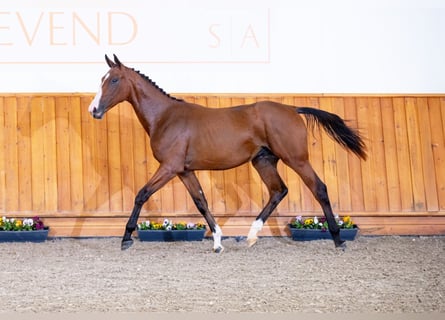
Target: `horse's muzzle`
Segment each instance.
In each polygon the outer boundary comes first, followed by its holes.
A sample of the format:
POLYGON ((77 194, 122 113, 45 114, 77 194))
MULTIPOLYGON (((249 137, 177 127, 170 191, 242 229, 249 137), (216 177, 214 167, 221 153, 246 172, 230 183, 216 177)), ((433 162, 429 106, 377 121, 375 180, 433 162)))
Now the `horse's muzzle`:
POLYGON ((98 119, 102 119, 104 113, 100 111, 99 111, 95 108, 90 112, 93 117, 93 118, 98 119))

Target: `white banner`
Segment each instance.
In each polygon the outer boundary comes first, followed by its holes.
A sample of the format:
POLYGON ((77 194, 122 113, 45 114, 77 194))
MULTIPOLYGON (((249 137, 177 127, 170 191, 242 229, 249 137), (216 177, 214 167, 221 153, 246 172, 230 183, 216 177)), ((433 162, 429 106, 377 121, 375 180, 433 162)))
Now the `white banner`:
POLYGON ((105 53, 110 54, 116 53, 122 62, 143 71, 168 92, 231 92, 271 93, 275 92, 308 93, 445 93, 445 82, 441 78, 445 71, 445 9, 442 1, 421 0, 411 1, 367 1, 229 0, 224 1, 138 0, 116 1, 107 0, 45 1, 17 0, 0 2, 0 92, 96 92, 100 77, 108 70, 103 58, 105 53))

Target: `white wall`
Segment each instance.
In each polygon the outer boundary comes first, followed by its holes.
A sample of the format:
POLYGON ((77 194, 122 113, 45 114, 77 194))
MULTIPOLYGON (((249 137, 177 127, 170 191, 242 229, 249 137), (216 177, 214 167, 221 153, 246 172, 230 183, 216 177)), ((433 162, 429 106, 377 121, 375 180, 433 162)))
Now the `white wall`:
POLYGON ((0 2, 0 92, 96 92, 101 77, 108 69, 103 59, 104 54, 117 54, 121 61, 140 70, 149 76, 168 92, 229 93, 445 93, 445 0, 364 0, 360 1, 300 0, 189 0, 102 0, 49 1, 15 0, 0 2))

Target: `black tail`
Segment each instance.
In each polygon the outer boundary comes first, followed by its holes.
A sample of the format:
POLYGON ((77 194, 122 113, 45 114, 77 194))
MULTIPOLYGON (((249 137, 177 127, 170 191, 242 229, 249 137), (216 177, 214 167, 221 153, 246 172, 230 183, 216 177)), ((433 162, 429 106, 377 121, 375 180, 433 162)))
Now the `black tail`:
POLYGON ((317 125, 323 127, 330 137, 332 137, 335 141, 361 158, 365 160, 367 157, 365 144, 359 134, 359 133, 347 126, 342 118, 335 114, 314 108, 304 107, 298 107, 297 112, 304 115, 306 117, 309 126, 317 125))

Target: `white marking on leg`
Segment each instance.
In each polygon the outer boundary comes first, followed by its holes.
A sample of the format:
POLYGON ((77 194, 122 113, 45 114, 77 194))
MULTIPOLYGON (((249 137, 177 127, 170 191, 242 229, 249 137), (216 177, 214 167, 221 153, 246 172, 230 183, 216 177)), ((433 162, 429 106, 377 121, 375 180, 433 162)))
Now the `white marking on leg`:
POLYGON ((218 224, 217 226, 216 224, 215 228, 215 232, 213 233, 214 245, 213 249, 216 251, 220 250, 221 251, 224 249, 222 245, 221 244, 222 231, 218 224))
POLYGON ((249 231, 247 238, 248 245, 251 246, 256 243, 257 239, 258 239, 257 235, 259 231, 261 231, 264 224, 262 220, 260 219, 258 219, 253 222, 249 231))

